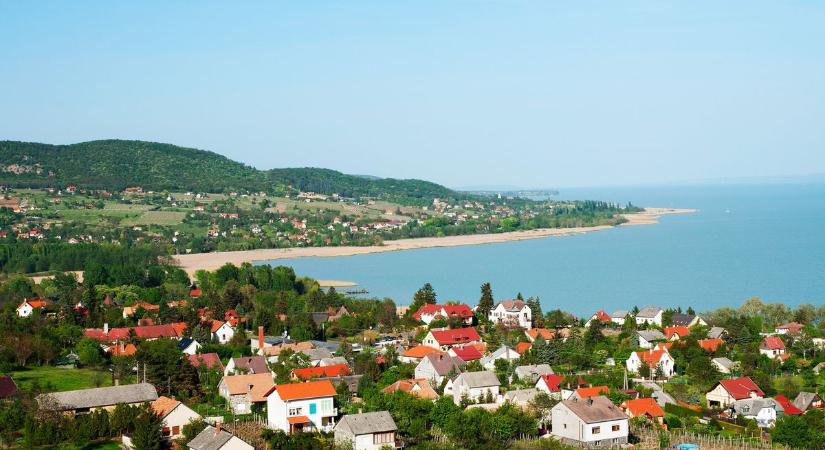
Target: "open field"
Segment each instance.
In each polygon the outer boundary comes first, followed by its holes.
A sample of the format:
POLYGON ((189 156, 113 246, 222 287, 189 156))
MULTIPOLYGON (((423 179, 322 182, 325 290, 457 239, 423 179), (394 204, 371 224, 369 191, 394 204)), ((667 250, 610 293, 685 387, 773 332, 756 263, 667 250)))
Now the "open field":
POLYGON ((123 221, 122 225, 130 226, 135 225, 163 225, 172 226, 180 224, 186 216, 186 212, 174 211, 147 211, 137 217, 128 219, 123 221))
POLYGON ((37 382, 41 388, 45 389, 49 387, 51 391, 65 391, 98 387, 95 381, 99 381, 101 386, 111 386, 111 375, 105 371, 99 371, 92 369, 64 369, 48 366, 44 366, 13 372, 9 375, 11 375, 21 389, 26 390, 30 389, 33 383, 37 382))

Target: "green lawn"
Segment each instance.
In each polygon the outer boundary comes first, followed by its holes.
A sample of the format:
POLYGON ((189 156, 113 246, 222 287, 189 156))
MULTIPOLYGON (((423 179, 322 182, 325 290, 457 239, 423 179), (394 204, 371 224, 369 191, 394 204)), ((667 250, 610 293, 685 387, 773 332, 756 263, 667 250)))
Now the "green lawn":
POLYGON ((105 371, 99 371, 92 369, 64 369, 46 366, 12 372, 11 375, 21 389, 28 390, 36 380, 43 390, 58 391, 65 391, 97 387, 95 381, 97 380, 101 382, 100 386, 111 386, 111 376, 109 372, 105 371))
POLYGON ((177 225, 181 223, 185 217, 187 213, 175 211, 147 211, 138 217, 126 219, 121 224, 127 226, 136 225, 177 225))

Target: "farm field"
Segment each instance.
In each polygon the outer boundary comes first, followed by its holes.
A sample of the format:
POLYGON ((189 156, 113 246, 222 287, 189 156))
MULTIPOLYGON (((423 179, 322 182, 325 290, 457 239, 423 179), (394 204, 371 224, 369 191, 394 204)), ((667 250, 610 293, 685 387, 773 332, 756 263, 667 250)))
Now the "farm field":
POLYGON ((29 390, 36 382, 42 389, 57 392, 89 388, 108 386, 112 384, 111 376, 108 372, 91 369, 66 369, 49 366, 43 366, 12 372, 11 375, 22 390, 29 390))

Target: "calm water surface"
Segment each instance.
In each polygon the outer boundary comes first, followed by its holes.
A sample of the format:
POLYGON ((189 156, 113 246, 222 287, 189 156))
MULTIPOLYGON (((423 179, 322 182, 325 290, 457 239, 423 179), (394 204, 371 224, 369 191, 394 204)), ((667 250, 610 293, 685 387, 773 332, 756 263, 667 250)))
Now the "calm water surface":
POLYGON ((658 225, 625 227, 580 235, 474 246, 439 248, 333 258, 307 258, 275 261, 271 264, 291 264, 299 274, 322 279, 336 279, 356 282, 376 297, 391 297, 399 304, 408 304, 415 290, 428 281, 434 286, 441 300, 459 300, 474 305, 479 297, 479 285, 491 281, 496 299, 512 298, 517 292, 540 297, 544 309, 561 308, 582 316, 597 310, 629 309, 634 305, 693 306, 697 311, 738 305, 751 296, 790 305, 825 303, 825 184, 778 184, 580 189, 562 190, 560 198, 631 202, 644 206, 698 208, 698 213, 664 217, 658 225))

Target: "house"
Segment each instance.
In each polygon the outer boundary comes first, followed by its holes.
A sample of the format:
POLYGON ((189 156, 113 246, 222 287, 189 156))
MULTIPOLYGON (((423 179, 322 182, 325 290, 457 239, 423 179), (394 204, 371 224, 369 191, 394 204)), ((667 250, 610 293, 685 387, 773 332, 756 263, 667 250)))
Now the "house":
POLYGON ((319 363, 318 367, 323 367, 334 366, 343 364, 344 365, 348 365, 348 361, 345 357, 337 356, 339 357, 325 358, 321 359, 319 363))
POLYGON ((422 378, 418 379, 399 380, 383 389, 381 392, 389 394, 396 392, 401 391, 420 398, 430 400, 437 400, 439 397, 438 393, 434 390, 427 379, 422 378))
POLYGON ((671 324, 675 326, 684 326, 690 328, 698 325, 701 326, 707 326, 708 324, 704 319, 697 315, 688 314, 674 313, 671 317, 671 324))
POLYGON ((532 322, 532 314, 530 309, 524 301, 520 300, 507 300, 499 302, 489 315, 489 320, 494 323, 512 327, 520 327, 526 329, 531 328, 532 322))
POLYGON ((708 338, 713 339, 720 339, 724 338, 727 333, 727 332, 724 328, 720 327, 711 327, 708 331, 707 336, 708 338))
POLYGON ((248 357, 243 357, 231 358, 224 371, 224 375, 243 374, 271 374, 265 357, 261 356, 250 356, 248 357))
POLYGON ((266 357, 269 362, 277 362, 279 355, 285 350, 290 350, 297 353, 307 350, 313 349, 314 345, 308 341, 302 341, 304 342, 292 343, 281 342, 280 344, 268 345, 264 344, 264 347, 258 349, 257 354, 266 357))
POLYGON ((385 448, 398 448, 395 442, 397 427, 390 413, 386 411, 352 414, 343 416, 334 428, 334 439, 337 445, 346 446, 355 450, 377 450, 385 448))
POLYGON ((224 376, 218 384, 218 392, 220 396, 227 400, 227 406, 236 414, 248 414, 252 412, 253 406, 258 405, 262 405, 267 402, 266 393, 275 385, 271 373, 259 373, 257 374, 234 375, 224 376))
POLYGON ((707 403, 710 408, 725 408, 732 404, 736 401, 751 398, 764 398, 764 393, 749 377, 739 377, 737 378, 724 379, 715 385, 713 389, 706 394, 707 403))
POLYGON ((664 333, 666 340, 670 341, 674 341, 679 340, 689 335, 690 335, 690 329, 686 326, 681 325, 677 326, 664 327, 664 333))
POLYGON ((423 344, 442 351, 447 351, 452 347, 458 345, 470 345, 479 344, 483 342, 476 329, 472 327, 464 328, 442 330, 432 330, 424 337, 423 344))
POLYGON ((525 408, 529 407, 534 401, 536 397, 540 392, 537 388, 529 388, 527 389, 509 390, 503 394, 503 401, 525 408))
POLYGON ((733 415, 737 416, 741 415, 747 419, 752 419, 756 421, 758 426, 764 428, 774 426, 776 419, 785 414, 782 407, 774 398, 746 398, 748 399, 736 400, 731 404, 731 408, 733 415))
POLYGON ((217 320, 211 320, 210 330, 212 339, 220 344, 225 344, 231 341, 234 336, 235 331, 228 322, 225 322, 217 320))
POLYGON ((611 316, 603 310, 599 310, 590 317, 585 323, 585 327, 589 327, 593 321, 598 321, 603 324, 607 324, 612 323, 611 316))
POLYGON ((628 418, 643 417, 650 421, 663 424, 664 418, 664 411, 654 398, 636 398, 638 399, 626 400, 619 407, 627 414, 628 418))
POLYGON ((788 398, 780 394, 775 396, 774 400, 780 405, 785 415, 803 415, 804 411, 796 407, 788 398))
POLYGON ((20 392, 14 380, 9 376, 0 376, 0 401, 16 398, 20 392))
POLYGON ((618 310, 613 312, 610 316, 613 323, 620 325, 624 325, 627 319, 630 314, 628 311, 622 310, 618 310))
POLYGON ((188 359, 192 366, 196 368, 204 367, 206 368, 215 370, 224 373, 224 367, 217 353, 204 353, 206 354, 189 355, 188 359))
POLYGON ((47 307, 50 304, 46 301, 37 299, 30 300, 25 300, 17 307, 16 311, 17 317, 29 317, 34 311, 34 310, 47 307))
POLYGON ((416 363, 420 362, 422 358, 429 354, 434 353, 442 353, 441 351, 432 347, 424 345, 419 345, 409 349, 402 353, 399 357, 399 361, 403 363, 408 363, 412 362, 416 363))
POLYGON ((558 438, 564 444, 571 444, 579 446, 600 447, 618 447, 628 443, 628 417, 605 396, 597 396, 586 399, 571 398, 558 403, 551 409, 552 423, 552 435, 558 438))
POLYGON ((535 365, 524 365, 516 367, 514 371, 514 375, 518 380, 523 381, 529 384, 535 384, 541 376, 553 374, 554 372, 550 365, 546 364, 539 364, 535 365))
POLYGON ((675 372, 675 361, 665 347, 660 347, 655 349, 652 348, 648 350, 635 352, 631 353, 630 357, 626 361, 626 366, 628 371, 634 373, 639 374, 643 364, 647 366, 650 370, 650 376, 653 377, 657 375, 657 371, 660 371, 660 375, 666 378, 672 377, 675 372))
POLYGON ((162 395, 150 404, 152 409, 162 420, 162 435, 170 439, 175 439, 181 436, 183 427, 194 420, 202 420, 202 417, 194 411, 179 401, 162 395))
POLYGON ((643 308, 636 314, 635 319, 637 325, 654 325, 660 327, 662 326, 662 321, 664 310, 657 307, 647 306, 643 308))
POLYGON ((308 349, 301 350, 300 353, 308 357, 312 366, 318 366, 322 360, 331 358, 335 355, 327 348, 317 348, 313 347, 308 349))
POLYGON ((110 411, 120 404, 132 406, 139 405, 145 402, 152 402, 158 398, 155 387, 147 383, 138 383, 140 384, 125 385, 97 388, 41 394, 36 397, 41 408, 73 414, 83 414, 102 409, 110 411))
POLYGON ((430 354, 424 357, 415 368, 415 378, 430 380, 433 386, 440 386, 445 377, 452 375, 456 375, 462 372, 465 363, 461 358, 452 356, 444 353, 438 354, 430 354))
POLYGON ((715 339, 709 338, 705 339, 701 339, 697 341, 697 344, 704 350, 710 353, 714 353, 724 344, 724 340, 717 338, 715 339))
POLYGON ((713 358, 711 361, 712 365, 716 368, 719 373, 724 374, 731 374, 736 368, 737 364, 731 360, 725 357, 721 357, 717 358, 713 358))
POLYGON ((786 353, 786 348, 781 338, 776 336, 766 336, 762 341, 759 348, 759 352, 771 359, 779 359, 784 361, 788 356, 786 353))
POLYGON ((455 356, 461 358, 463 361, 468 362, 476 360, 481 360, 483 357, 476 347, 471 345, 461 346, 452 347, 448 352, 451 356, 455 356))
POLYGON ((297 368, 292 370, 291 378, 295 380, 307 380, 315 378, 335 377, 347 375, 351 373, 349 366, 346 364, 340 364, 336 365, 304 368, 297 368))
POLYGON ((803 325, 796 322, 792 322, 784 324, 775 327, 775 333, 779 334, 795 336, 801 333, 804 327, 803 325))
POLYGON ((515 361, 520 358, 520 354, 513 350, 503 345, 490 355, 483 357, 480 362, 483 367, 489 370, 495 370, 495 361, 500 360, 504 360, 508 362, 515 361))
POLYGON ((102 343, 106 343, 129 340, 132 333, 137 339, 144 340, 153 340, 161 338, 172 338, 176 339, 183 336, 187 326, 186 323, 171 323, 173 324, 152 325, 109 329, 108 324, 104 324, 104 329, 84 329, 84 336, 98 341, 102 343))
POLYGON ((514 349, 518 354, 523 355, 531 348, 532 348, 532 343, 528 342, 519 342, 515 347, 514 349))
POLYGON ((649 349, 653 347, 656 342, 666 340, 665 335, 661 332, 657 330, 641 330, 637 332, 638 346, 645 349, 649 349))
POLYGON ((141 309, 150 314, 157 314, 159 311, 159 305, 155 305, 147 302, 140 301, 131 306, 124 307, 122 313, 122 317, 126 319, 132 316, 136 313, 141 309))
POLYGON ((423 322, 428 325, 434 320, 439 319, 451 320, 460 319, 466 325, 472 325, 474 315, 469 306, 465 304, 449 305, 425 304, 417 311, 412 316, 413 319, 423 322))
POLYGON ((551 398, 562 399, 562 390, 561 385, 564 380, 563 376, 556 374, 547 374, 539 377, 535 386, 537 390, 548 394, 551 398))
POLYGON ((254 450, 253 446, 226 431, 221 429, 221 425, 219 422, 216 427, 208 426, 191 441, 187 444, 188 450, 254 450))
POLYGON ((274 385, 266 394, 268 427, 272 429, 278 429, 291 434, 297 432, 315 430, 329 432, 334 426, 338 412, 334 405, 334 398, 337 394, 334 385, 328 380, 320 380, 301 383, 274 385))
POLYGON ((460 405, 463 399, 468 399, 473 403, 491 403, 484 400, 491 396, 494 402, 498 398, 499 390, 501 384, 495 372, 491 371, 482 371, 478 372, 468 372, 462 373, 455 378, 448 381, 443 394, 453 396, 453 400, 456 405, 460 405))
POLYGON ((609 387, 602 385, 603 386, 581 387, 575 390, 570 397, 571 398, 575 397, 582 400, 602 395, 606 395, 609 394, 609 387))
POLYGON ((535 341, 540 335, 543 340, 547 341, 555 338, 555 333, 547 328, 532 328, 525 331, 525 334, 527 338, 531 343, 535 341))
POLYGON ((178 348, 185 354, 189 355, 193 355, 197 354, 201 346, 196 340, 188 337, 182 337, 178 343, 178 348))
POLYGON ((821 397, 818 394, 810 392, 800 392, 794 400, 793 405, 802 411, 807 411, 811 409, 821 409, 825 408, 825 403, 821 397))

